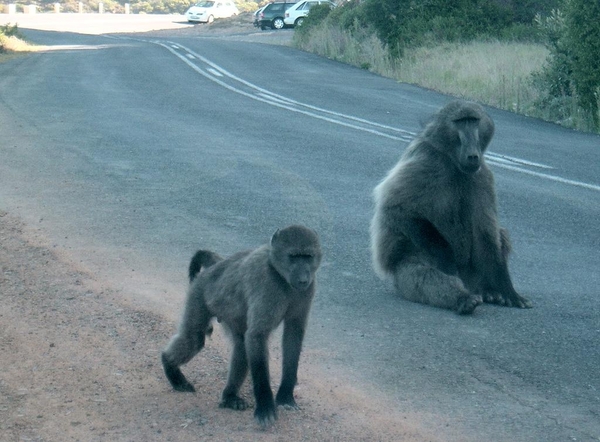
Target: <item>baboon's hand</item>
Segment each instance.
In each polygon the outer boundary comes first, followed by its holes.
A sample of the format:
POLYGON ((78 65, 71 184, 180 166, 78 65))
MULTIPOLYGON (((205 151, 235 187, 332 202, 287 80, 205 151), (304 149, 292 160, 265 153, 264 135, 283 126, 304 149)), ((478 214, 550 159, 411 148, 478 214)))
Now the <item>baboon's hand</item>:
POLYGON ((222 398, 222 400, 219 405, 220 408, 229 408, 235 410, 244 410, 248 408, 248 403, 242 398, 238 396, 234 395, 230 395, 222 398))
POLYGON ((460 315, 472 314, 476 307, 483 303, 482 296, 469 294, 459 298, 457 302, 457 313, 462 314, 460 315))
POLYGON ((287 410, 299 410, 300 408, 297 404, 293 396, 294 395, 285 395, 278 393, 276 399, 276 405, 281 406, 287 410))
POLYGON ((255 410, 254 417, 257 422, 261 427, 261 428, 265 429, 274 424, 277 419, 277 413, 273 402, 270 404, 261 406, 257 405, 255 410))
POLYGON ((507 294, 503 294, 495 292, 485 293, 483 298, 485 303, 496 304, 507 307, 526 308, 532 308, 532 304, 531 301, 515 292, 507 294))
POLYGON ((532 308, 533 306, 531 301, 515 292, 504 296, 504 305, 508 307, 527 308, 532 308))

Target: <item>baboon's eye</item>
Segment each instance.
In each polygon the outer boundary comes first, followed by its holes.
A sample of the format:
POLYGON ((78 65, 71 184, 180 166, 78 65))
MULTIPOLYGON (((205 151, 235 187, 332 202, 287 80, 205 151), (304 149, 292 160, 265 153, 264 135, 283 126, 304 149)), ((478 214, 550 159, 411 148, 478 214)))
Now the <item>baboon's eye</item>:
POLYGON ((312 257, 312 255, 308 254, 291 254, 289 255, 291 259, 311 259, 312 257))
POLYGON ((460 118, 453 120, 456 123, 475 123, 479 121, 479 118, 473 117, 463 117, 465 118, 460 118))

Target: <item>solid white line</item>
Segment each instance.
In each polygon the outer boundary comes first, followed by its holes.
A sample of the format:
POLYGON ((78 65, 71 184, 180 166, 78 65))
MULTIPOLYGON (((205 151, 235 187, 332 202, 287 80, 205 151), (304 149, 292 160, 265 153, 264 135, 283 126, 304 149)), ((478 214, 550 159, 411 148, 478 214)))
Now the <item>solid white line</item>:
POLYGON ((185 46, 180 46, 190 53, 194 54, 197 58, 222 73, 226 76, 251 88, 263 93, 277 98, 280 100, 284 101, 316 111, 323 113, 369 125, 382 129, 384 129, 410 136, 412 137, 417 135, 413 132, 385 125, 374 122, 349 115, 343 114, 296 101, 271 92, 238 77, 229 72, 185 46))
POLYGON ((513 163, 541 168, 546 169, 556 169, 551 166, 522 159, 514 157, 504 155, 496 154, 490 152, 488 155, 498 161, 503 162, 508 164, 513 163))
MULTIPOLYGON (((157 43, 171 52, 187 64, 194 70, 205 77, 214 82, 231 91, 261 102, 302 114, 318 119, 340 125, 346 127, 362 131, 383 137, 399 141, 408 141, 402 137, 398 137, 374 130, 358 126, 315 114, 311 112, 301 110, 284 104, 271 101, 243 91, 239 89, 235 88, 207 73, 183 56, 168 46, 162 43, 157 43)), ((201 58, 202 57, 194 53, 197 57, 201 58)))
POLYGON ((218 77, 223 77, 223 75, 218 71, 212 68, 208 68, 207 71, 218 77))
POLYGON ((579 187, 600 192, 600 186, 563 178, 538 172, 525 169, 519 167, 497 162, 493 160, 488 160, 488 163, 502 168, 538 177, 561 183, 579 187))
MULTIPOLYGON (((328 122, 390 139, 406 142, 410 142, 416 134, 405 130, 380 124, 359 118, 331 111, 295 101, 271 92, 239 78, 186 47, 180 46, 214 69, 208 69, 213 75, 209 74, 164 43, 160 42, 152 42, 167 49, 187 64, 194 70, 212 81, 231 91, 264 103, 328 122), (355 125, 292 107, 294 105, 301 106, 312 110, 380 128, 406 134, 403 136, 395 136, 374 130, 355 125), (220 73, 261 93, 256 96, 229 85, 213 76, 220 73)), ((542 168, 551 169, 553 167, 508 156, 500 155, 489 152, 486 155, 490 164, 502 168, 557 182, 600 192, 600 186, 563 178, 522 168, 508 163, 512 162, 542 168)))

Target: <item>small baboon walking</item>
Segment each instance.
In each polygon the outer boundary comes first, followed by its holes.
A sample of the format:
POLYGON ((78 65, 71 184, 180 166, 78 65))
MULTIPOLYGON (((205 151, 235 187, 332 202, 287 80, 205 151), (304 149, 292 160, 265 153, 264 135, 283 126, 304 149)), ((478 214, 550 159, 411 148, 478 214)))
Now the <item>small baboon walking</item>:
POLYGON ((275 232, 269 244, 250 251, 240 252, 226 259, 210 251, 200 250, 192 258, 189 268, 190 285, 184 312, 178 331, 162 354, 164 373, 176 391, 196 391, 178 367, 188 362, 204 347, 205 335, 212 331, 211 319, 215 317, 224 326, 234 343, 227 383, 222 395, 220 407, 242 410, 249 406, 238 394, 250 367, 256 403, 254 417, 263 428, 277 420, 276 405, 297 408, 293 393, 297 380, 297 369, 310 308, 316 287, 315 273, 320 265, 322 254, 318 237, 314 230, 298 225, 293 225, 275 232), (283 353, 282 379, 275 401, 270 384, 268 357, 268 339, 271 333, 283 320, 284 324, 282 349, 283 353))
POLYGON ((421 134, 409 145, 397 164, 374 190, 375 212, 371 225, 371 244, 374 267, 381 277, 392 275, 397 291, 408 300, 454 310, 462 314, 470 314, 482 302, 525 308, 531 307, 531 303, 514 290, 507 264, 510 247, 507 231, 498 225, 495 189, 493 176, 484 159, 484 153, 494 134, 494 124, 481 106, 471 102, 453 101, 437 112, 421 134))

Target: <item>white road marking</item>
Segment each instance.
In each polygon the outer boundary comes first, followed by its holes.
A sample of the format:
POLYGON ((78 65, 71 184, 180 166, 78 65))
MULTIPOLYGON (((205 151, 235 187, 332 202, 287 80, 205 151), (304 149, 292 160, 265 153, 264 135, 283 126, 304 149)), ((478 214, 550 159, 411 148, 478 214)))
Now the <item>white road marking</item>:
POLYGON ((492 153, 491 152, 486 154, 489 158, 493 159, 498 162, 508 164, 513 164, 529 166, 545 169, 554 169, 554 167, 546 165, 525 160, 509 156, 492 153))
POLYGON ((502 163, 494 162, 496 161, 492 160, 487 163, 506 169, 522 173, 557 182, 587 189, 600 192, 600 186, 592 184, 582 182, 574 180, 567 179, 556 176, 527 169, 502 163))
POLYGON ((207 71, 218 77, 222 77, 223 75, 221 73, 216 70, 212 68, 208 68, 207 71))
MULTIPOLYGON (((182 60, 195 71, 212 81, 231 91, 261 102, 324 121, 391 139, 408 143, 417 135, 413 132, 381 124, 353 116, 332 111, 296 101, 269 91, 240 78, 234 75, 207 59, 188 48, 170 43, 171 47, 161 41, 151 41, 165 48, 182 60), (217 77, 227 77, 256 91, 256 94, 251 94, 226 83, 217 77), (188 52, 187 56, 192 59, 196 58, 209 66, 206 72, 177 52, 173 48, 182 49, 188 52), (370 127, 397 133, 397 137, 370 127), (355 124, 339 120, 334 117, 357 123, 355 124), (330 116, 319 115, 317 112, 330 116)), ((600 192, 600 185, 591 184, 531 170, 523 167, 532 167, 549 170, 555 167, 514 157, 487 152, 486 157, 489 164, 502 168, 556 182, 600 192)))

